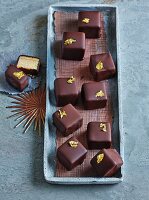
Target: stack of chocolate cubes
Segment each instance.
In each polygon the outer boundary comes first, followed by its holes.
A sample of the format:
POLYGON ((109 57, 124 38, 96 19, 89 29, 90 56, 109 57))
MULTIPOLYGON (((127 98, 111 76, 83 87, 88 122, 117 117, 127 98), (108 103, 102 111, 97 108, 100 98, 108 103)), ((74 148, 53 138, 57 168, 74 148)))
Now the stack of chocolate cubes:
POLYGON ((16 89, 20 91, 21 93, 29 84, 29 76, 39 75, 38 74, 39 72, 40 62, 39 58, 25 55, 20 55, 17 60, 17 63, 14 65, 10 64, 5 72, 5 76, 8 83, 16 89))

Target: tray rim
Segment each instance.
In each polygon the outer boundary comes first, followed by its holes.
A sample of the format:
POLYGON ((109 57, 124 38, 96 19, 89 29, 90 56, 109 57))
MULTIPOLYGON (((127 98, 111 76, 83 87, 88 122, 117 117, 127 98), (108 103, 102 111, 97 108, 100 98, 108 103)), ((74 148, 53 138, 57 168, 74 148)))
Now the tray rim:
MULTIPOLYGON (((121 171, 122 177, 118 178, 113 177, 109 178, 99 178, 101 179, 94 177, 58 177, 48 176, 47 173, 46 166, 47 158, 45 158, 45 153, 46 149, 45 148, 46 144, 45 135, 44 136, 44 176, 45 180, 49 183, 56 184, 114 184, 123 181, 124 173, 124 164, 121 168, 121 171)), ((118 12, 118 6, 114 5, 104 4, 85 4, 83 3, 79 4, 73 3, 71 1, 71 4, 67 2, 65 5, 62 3, 58 3, 52 4, 49 6, 48 15, 48 27, 50 27, 50 16, 53 9, 66 8, 68 7, 73 8, 95 8, 93 7, 100 8, 100 7, 107 8, 115 8, 116 16, 116 40, 117 46, 116 44, 117 50, 117 66, 120 66, 120 53, 119 36, 119 32, 117 31, 119 27, 118 12)), ((118 101, 119 121, 120 145, 120 154, 124 162, 124 147, 123 126, 122 103, 122 98, 121 79, 121 74, 120 70, 117 70, 118 76, 118 101)), ((46 84, 47 95, 46 96, 46 109, 48 105, 49 91, 49 86, 50 85, 46 84)), ((47 49, 49 45, 50 47, 51 42, 48 38, 50 34, 50 30, 48 28, 47 40, 47 49)), ((49 59, 47 54, 47 70, 49 65, 49 59)), ((47 111, 45 121, 48 123, 47 111)), ((44 134, 46 134, 46 125, 45 127, 44 134)), ((46 76, 46 83, 48 79, 48 76, 46 76)))

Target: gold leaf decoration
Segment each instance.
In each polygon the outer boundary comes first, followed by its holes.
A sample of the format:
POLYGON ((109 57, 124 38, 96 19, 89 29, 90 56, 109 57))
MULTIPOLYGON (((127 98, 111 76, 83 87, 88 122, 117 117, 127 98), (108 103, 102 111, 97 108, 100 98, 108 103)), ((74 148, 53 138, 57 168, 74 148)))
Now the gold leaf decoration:
POLYGON ((104 154, 102 153, 98 155, 97 156, 97 162, 98 164, 103 160, 104 156, 104 154))
POLYGON ((96 69, 100 71, 101 70, 103 69, 103 62, 101 61, 99 61, 96 66, 96 69))
POLYGON ((106 128, 106 124, 104 123, 100 123, 100 127, 102 131, 106 132, 107 131, 106 128))
POLYGON ((13 75, 19 79, 20 79, 25 76, 24 72, 22 71, 18 72, 14 72, 13 75))
POLYGON ((78 142, 76 141, 69 141, 69 145, 73 148, 76 148, 78 146, 78 142))
POLYGON ((67 83, 72 84, 75 80, 75 79, 72 75, 67 81, 67 83))
POLYGON ((89 24, 90 20, 89 18, 84 18, 82 21, 82 22, 87 24, 88 22, 89 24))
POLYGON ((104 92, 101 90, 96 93, 96 97, 101 97, 105 96, 104 92))
POLYGON ((66 112, 63 110, 59 110, 58 112, 59 112, 58 116, 59 115, 61 119, 65 116, 67 116, 66 112))
POLYGON ((69 45, 76 42, 76 40, 72 38, 70 38, 64 41, 64 45, 69 45))
POLYGON ((14 129, 15 128, 24 123, 24 133, 26 133, 30 126, 34 123, 34 130, 38 130, 38 133, 41 137, 41 129, 45 122, 46 101, 46 92, 45 88, 40 88, 33 90, 30 92, 25 93, 14 96, 10 96, 10 98, 15 99, 15 101, 10 103, 16 104, 12 106, 8 106, 7 108, 10 108, 14 110, 10 111, 16 113, 8 117, 9 118, 19 116, 14 120, 16 121, 21 120, 15 125, 14 129))

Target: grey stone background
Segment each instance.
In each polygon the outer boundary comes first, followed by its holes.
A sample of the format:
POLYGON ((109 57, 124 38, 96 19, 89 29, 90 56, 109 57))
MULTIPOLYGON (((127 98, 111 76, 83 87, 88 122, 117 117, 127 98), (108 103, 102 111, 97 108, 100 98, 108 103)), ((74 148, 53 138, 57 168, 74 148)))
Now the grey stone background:
MULTIPOLYGON (((10 104, 11 100, 8 96, 0 93, 0 200, 37 200, 54 199, 58 200, 69 199, 71 200, 76 199, 80 200, 89 199, 98 199, 102 200, 106 199, 115 200, 149 200, 149 114, 149 66, 148 62, 149 56, 149 0, 106 0, 90 1, 86 0, 81 2, 98 3, 106 3, 118 5, 120 10, 120 30, 121 56, 121 66, 123 74, 123 79, 122 83, 123 91, 123 109, 125 137, 125 175, 124 180, 121 184, 106 186, 95 185, 81 186, 64 186, 47 184, 44 180, 43 175, 43 138, 39 137, 33 132, 33 128, 30 129, 27 134, 22 134, 23 128, 12 129, 16 123, 12 119, 6 119, 11 114, 9 109, 4 108, 10 104)), ((40 57, 44 66, 46 66, 46 35, 47 13, 49 4, 58 1, 36 0, 0 0, 0 68, 4 67, 16 59, 19 54, 30 54, 40 57)))

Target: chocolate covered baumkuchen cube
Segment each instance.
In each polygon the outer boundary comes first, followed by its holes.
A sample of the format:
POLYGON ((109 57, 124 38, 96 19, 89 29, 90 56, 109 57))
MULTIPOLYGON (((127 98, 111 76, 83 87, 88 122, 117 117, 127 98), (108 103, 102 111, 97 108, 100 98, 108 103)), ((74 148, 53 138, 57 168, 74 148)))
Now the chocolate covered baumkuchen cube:
POLYGON ((79 12, 78 22, 78 26, 79 30, 80 31, 85 33, 86 38, 99 38, 101 34, 100 35, 101 27, 101 13, 97 11, 83 11, 79 12))
POLYGON ((17 62, 17 68, 21 69, 23 71, 27 74, 33 75, 37 75, 39 71, 40 62, 39 58, 30 56, 22 55, 20 55, 17 62))
POLYGON ((107 97, 106 86, 104 81, 100 82, 96 82, 84 83, 82 87, 82 93, 83 101, 85 108, 86 109, 90 110, 93 109, 104 108, 106 106, 107 102, 107 97))
POLYGON ((68 78, 59 78, 55 79, 54 84, 54 89, 56 100, 57 106, 63 106, 68 104, 69 103, 73 104, 72 105, 76 104, 76 102, 78 98, 78 91, 76 85, 75 78, 72 76, 68 78))
POLYGON ((86 157, 87 151, 85 147, 74 137, 72 137, 59 147, 57 151, 57 156, 60 162, 67 170, 71 170, 77 166, 82 164, 84 160, 86 157))
POLYGON ((123 163, 122 159, 119 154, 115 149, 102 149, 92 158, 91 162, 90 162, 92 166, 97 173, 99 177, 110 177, 114 175, 122 165, 123 163))
POLYGON ((89 124, 88 122, 87 131, 87 141, 89 149, 97 149, 110 148, 111 146, 112 139, 111 138, 111 127, 110 123, 106 122, 90 122, 89 124))
POLYGON ((12 85, 12 86, 20 91, 23 91, 28 85, 29 81, 29 77, 21 70, 17 68, 15 67, 17 66, 11 65, 7 68, 7 69, 5 73, 5 76, 8 83, 12 85))
POLYGON ((70 104, 69 104, 65 106, 60 109, 53 114, 53 122, 57 129, 62 133, 63 133, 64 136, 66 136, 72 133, 81 127, 83 122, 83 119, 79 112, 70 104))
POLYGON ((115 65, 113 61, 112 57, 110 53, 101 53, 103 54, 91 55, 90 57, 90 61, 89 65, 90 71, 94 78, 94 80, 99 81, 107 79, 111 77, 115 74, 116 68, 115 70, 115 65))
POLYGON ((62 58, 68 60, 83 60, 85 52, 85 34, 82 32, 65 32, 63 33, 62 46, 62 58))

